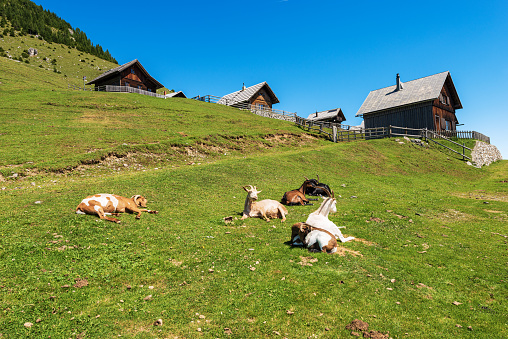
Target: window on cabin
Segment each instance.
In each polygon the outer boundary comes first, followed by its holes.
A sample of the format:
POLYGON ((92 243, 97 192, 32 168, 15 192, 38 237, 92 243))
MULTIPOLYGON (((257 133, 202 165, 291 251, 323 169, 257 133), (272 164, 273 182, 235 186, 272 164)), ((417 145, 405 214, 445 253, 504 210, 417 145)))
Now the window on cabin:
POLYGON ((125 82, 124 85, 127 87, 129 87, 129 82, 125 82))
POLYGON ((446 130, 451 130, 450 125, 450 121, 446 120, 445 123, 446 124, 445 127, 446 130))
POLYGON ((148 90, 147 88, 148 92, 152 92, 152 91, 149 87, 148 90))
POLYGON ((135 72, 133 68, 131 68, 131 74, 135 74, 135 72))

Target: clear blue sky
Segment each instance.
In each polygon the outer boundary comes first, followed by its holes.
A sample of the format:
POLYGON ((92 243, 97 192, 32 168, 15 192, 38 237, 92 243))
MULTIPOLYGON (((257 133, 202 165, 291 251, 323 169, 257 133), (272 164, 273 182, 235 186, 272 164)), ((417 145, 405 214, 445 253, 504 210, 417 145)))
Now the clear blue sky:
POLYGON ((491 137, 491 141, 508 159, 508 110, 504 100, 508 94, 508 0, 478 1, 406 1, 259 0, 211 1, 192 0, 182 1, 81 1, 37 0, 33 2, 55 13, 73 26, 82 29, 93 43, 108 49, 121 65, 137 58, 150 74, 168 88, 183 91, 188 97, 209 94, 221 96, 240 89, 243 82, 247 87, 266 80, 281 101, 274 108, 295 112, 304 117, 313 112, 341 107, 350 126, 362 123, 355 115, 370 91, 395 84, 396 73, 400 73, 401 81, 408 81, 449 70, 463 106, 457 113, 461 130, 475 130, 491 137))

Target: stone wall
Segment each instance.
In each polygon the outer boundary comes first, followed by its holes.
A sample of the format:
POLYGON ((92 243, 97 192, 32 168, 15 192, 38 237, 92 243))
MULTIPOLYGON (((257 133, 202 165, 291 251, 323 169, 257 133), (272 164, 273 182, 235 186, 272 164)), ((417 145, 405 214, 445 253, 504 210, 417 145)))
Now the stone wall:
POLYGON ((472 162, 476 164, 476 167, 481 167, 484 165, 489 165, 493 162, 503 159, 500 152, 496 146, 479 141, 476 141, 475 147, 472 152, 472 162))

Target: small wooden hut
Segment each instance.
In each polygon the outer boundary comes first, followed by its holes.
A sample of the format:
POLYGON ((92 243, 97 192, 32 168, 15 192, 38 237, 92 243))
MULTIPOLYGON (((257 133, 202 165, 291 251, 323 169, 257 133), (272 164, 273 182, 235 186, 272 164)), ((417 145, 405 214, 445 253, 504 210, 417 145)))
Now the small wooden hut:
POLYGON ((263 82, 256 85, 247 88, 243 85, 242 89, 238 91, 231 93, 220 98, 218 102, 220 104, 242 108, 249 108, 248 105, 252 105, 260 109, 271 109, 273 104, 279 103, 279 100, 266 82, 263 82))
POLYGON ((340 124, 344 121, 346 121, 346 119, 340 107, 332 110, 323 111, 310 114, 307 118, 307 120, 317 121, 322 122, 326 122, 340 124))
POLYGON ((137 59, 132 61, 117 67, 106 72, 89 82, 88 85, 94 84, 96 89, 106 85, 131 87, 146 91, 155 93, 157 89, 165 87, 152 77, 145 69, 137 59))

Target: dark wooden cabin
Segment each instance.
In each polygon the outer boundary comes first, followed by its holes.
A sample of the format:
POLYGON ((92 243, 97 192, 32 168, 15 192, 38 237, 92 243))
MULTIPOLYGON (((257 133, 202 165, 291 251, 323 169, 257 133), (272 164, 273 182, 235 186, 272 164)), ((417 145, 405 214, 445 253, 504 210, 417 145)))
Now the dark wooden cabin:
POLYGON ((344 121, 346 121, 346 119, 340 107, 332 110, 323 111, 310 114, 307 118, 307 120, 317 121, 322 122, 326 122, 340 124, 344 121))
POLYGON ((270 87, 265 81, 256 85, 246 88, 244 85, 241 90, 232 93, 224 96, 217 103, 241 108, 248 108, 244 106, 249 104, 261 109, 271 109, 273 104, 279 103, 279 101, 270 87))
POLYGON ((455 130, 458 123, 455 110, 463 108, 462 106, 449 72, 449 71, 402 83, 398 73, 395 85, 370 92, 355 116, 363 116, 366 128, 396 126, 420 129, 425 128, 432 130, 455 130))
POLYGON ((131 87, 146 91, 155 93, 157 89, 165 87, 152 77, 145 69, 137 59, 117 67, 106 72, 89 82, 88 85, 94 84, 97 90, 100 86, 110 85, 131 87))

